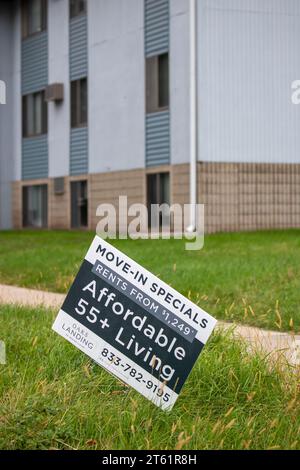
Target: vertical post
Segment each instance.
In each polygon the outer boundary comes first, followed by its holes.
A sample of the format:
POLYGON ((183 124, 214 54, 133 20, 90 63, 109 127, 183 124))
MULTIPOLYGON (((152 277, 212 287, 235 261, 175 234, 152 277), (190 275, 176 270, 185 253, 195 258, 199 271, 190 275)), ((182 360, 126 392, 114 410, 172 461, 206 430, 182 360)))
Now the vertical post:
POLYGON ((197 5, 197 0, 190 0, 189 4, 190 32, 190 220, 187 229, 188 232, 195 232, 197 223, 196 218, 197 190, 197 5))

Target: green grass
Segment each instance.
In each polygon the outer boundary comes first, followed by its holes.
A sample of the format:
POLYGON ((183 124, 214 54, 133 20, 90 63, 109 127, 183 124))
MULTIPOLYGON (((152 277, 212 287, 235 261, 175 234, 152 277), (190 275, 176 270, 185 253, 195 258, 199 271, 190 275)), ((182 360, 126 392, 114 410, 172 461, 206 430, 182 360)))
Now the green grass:
MULTIPOLYGON (((245 323, 271 329, 300 331, 300 310, 299 303, 300 281, 300 230, 295 230, 269 232, 220 234, 206 236, 204 249, 197 251, 186 251, 182 240, 125 240, 111 241, 115 246, 194 301, 217 318, 245 323)), ((95 233, 89 232, 28 231, 12 232, 0 232, 0 283, 4 283, 52 291, 67 292, 95 233)))
POLYGON ((283 449, 300 448, 300 404, 299 371, 271 366, 262 356, 246 354, 243 344, 216 333, 205 348, 191 374, 172 412, 166 413, 158 409, 132 389, 128 388, 94 363, 69 343, 50 330, 56 313, 50 311, 0 306, 1 338, 6 342, 7 354, 7 365, 0 365, 0 449, 199 449, 261 449, 278 448, 283 449))

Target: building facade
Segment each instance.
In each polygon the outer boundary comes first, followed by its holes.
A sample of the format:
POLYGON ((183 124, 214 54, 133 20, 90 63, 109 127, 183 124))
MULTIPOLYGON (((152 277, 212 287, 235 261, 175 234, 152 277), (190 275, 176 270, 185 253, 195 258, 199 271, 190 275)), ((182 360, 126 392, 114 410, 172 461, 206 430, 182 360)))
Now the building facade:
MULTIPOLYGON (((0 104, 0 228, 44 227, 61 229, 78 228, 95 228, 98 221, 96 210, 99 204, 106 202, 117 204, 120 195, 128 195, 128 203, 141 202, 146 204, 167 202, 184 204, 189 202, 189 33, 189 0, 0 0, 0 79, 6 83, 6 104, 0 104)), ((197 0, 197 68, 198 148, 197 181, 198 202, 205 204, 206 232, 300 227, 300 108, 291 103, 291 83, 300 77, 300 2, 295 0, 197 0)))

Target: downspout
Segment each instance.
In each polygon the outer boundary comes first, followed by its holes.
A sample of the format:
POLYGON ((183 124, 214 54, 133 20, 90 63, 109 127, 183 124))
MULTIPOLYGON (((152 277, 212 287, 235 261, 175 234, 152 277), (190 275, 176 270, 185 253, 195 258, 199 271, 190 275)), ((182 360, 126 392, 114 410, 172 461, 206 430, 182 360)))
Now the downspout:
POLYGON ((190 212, 189 225, 186 230, 189 232, 195 232, 197 224, 196 215, 197 193, 197 0, 190 0, 189 4, 190 46, 190 137, 190 205, 190 212))

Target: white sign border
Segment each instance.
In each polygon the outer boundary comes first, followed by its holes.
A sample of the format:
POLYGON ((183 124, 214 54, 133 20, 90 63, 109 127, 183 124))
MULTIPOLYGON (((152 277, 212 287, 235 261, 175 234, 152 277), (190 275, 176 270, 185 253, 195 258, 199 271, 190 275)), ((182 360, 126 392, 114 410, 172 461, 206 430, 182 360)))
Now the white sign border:
POLYGON ((129 385, 157 406, 166 411, 171 411, 179 395, 171 389, 122 353, 90 330, 79 321, 75 319, 61 309, 52 327, 54 331, 71 343, 95 361, 99 365, 118 378, 122 381, 129 385), (126 374, 117 366, 112 362, 102 357, 100 352, 105 348, 120 358, 122 362, 128 364, 142 374, 146 381, 151 381, 159 389, 163 389, 164 393, 168 393, 171 397, 167 403, 146 388, 146 384, 138 381, 128 373, 126 374), (89 341, 94 345, 94 349, 90 349, 79 341, 67 333, 66 328, 71 327, 75 324, 79 324, 88 334, 89 341))

